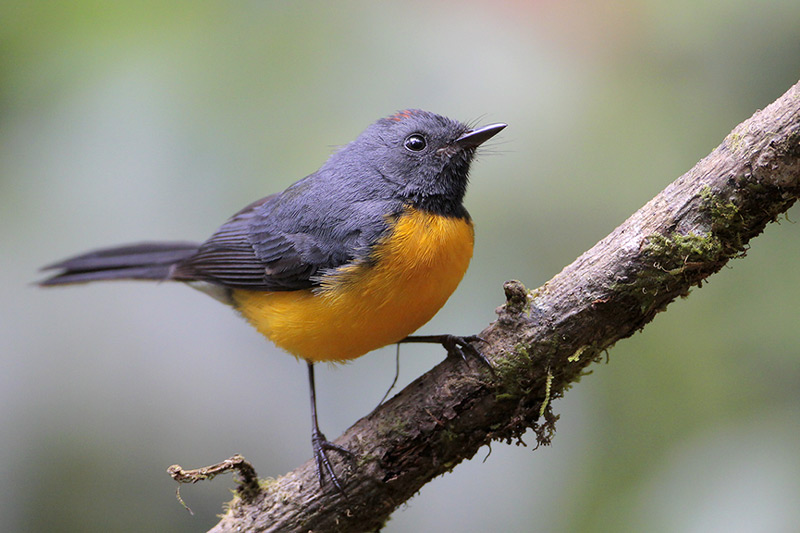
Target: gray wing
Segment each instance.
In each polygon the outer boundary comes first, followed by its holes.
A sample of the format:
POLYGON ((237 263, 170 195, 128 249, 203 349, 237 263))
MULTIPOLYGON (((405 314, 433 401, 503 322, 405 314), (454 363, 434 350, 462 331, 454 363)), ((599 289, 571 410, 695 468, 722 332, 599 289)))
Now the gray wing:
POLYGON ((181 281, 200 280, 230 288, 271 291, 282 291, 307 289, 319 285, 319 275, 369 254, 370 247, 388 229, 387 214, 392 214, 398 207, 381 202, 355 202, 343 203, 335 198, 318 198, 314 202, 314 195, 304 195, 299 186, 302 181, 285 192, 267 197, 249 205, 230 219, 190 257, 180 262, 173 271, 172 278, 181 281))

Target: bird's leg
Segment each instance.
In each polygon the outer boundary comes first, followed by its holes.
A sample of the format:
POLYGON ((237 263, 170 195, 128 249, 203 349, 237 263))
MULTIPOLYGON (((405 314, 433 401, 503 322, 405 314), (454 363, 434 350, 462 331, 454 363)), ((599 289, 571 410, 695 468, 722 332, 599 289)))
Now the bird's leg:
POLYGON ((449 356, 457 356, 466 361, 468 356, 475 357, 486 365, 491 369, 492 365, 488 358, 472 344, 476 342, 488 342, 476 335, 464 336, 459 336, 447 334, 442 335, 433 335, 409 336, 399 341, 399 343, 432 343, 441 344, 447 351, 449 356))
POLYGON ((326 453, 328 450, 337 452, 351 460, 355 458, 355 454, 350 451, 327 440, 319 428, 316 407, 316 399, 313 362, 308 361, 308 371, 310 391, 312 426, 312 445, 315 461, 317 474, 322 488, 325 483, 325 475, 329 475, 337 490, 343 495, 346 495, 336 475, 333 467, 326 453))

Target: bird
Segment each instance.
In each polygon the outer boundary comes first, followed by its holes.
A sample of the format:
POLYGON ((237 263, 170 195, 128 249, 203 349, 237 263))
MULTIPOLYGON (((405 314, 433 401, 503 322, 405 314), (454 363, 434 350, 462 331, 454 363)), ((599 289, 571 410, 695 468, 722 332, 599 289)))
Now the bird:
POLYGON ((331 451, 353 460, 354 453, 325 439, 318 422, 314 374, 315 362, 346 362, 386 345, 404 342, 439 342, 451 353, 478 352, 471 344, 476 338, 451 335, 411 336, 438 312, 462 280, 473 254, 474 227, 464 202, 470 168, 478 147, 508 126, 497 122, 479 128, 421 109, 405 109, 371 123, 355 140, 335 151, 318 170, 280 192, 257 200, 233 215, 205 242, 144 242, 94 250, 45 266, 52 275, 38 283, 44 287, 108 280, 142 280, 182 282, 232 307, 257 330, 277 346, 307 363, 311 410, 312 449, 321 488, 327 475, 340 492, 345 493, 328 456, 331 451))

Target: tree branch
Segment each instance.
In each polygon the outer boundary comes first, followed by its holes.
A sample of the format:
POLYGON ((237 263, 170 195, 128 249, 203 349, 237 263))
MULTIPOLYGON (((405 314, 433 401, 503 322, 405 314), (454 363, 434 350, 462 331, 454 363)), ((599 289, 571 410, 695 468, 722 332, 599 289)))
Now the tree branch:
POLYGON ((506 303, 497 310, 498 319, 479 334, 489 342, 478 346, 493 363, 494 371, 450 357, 350 428, 335 442, 359 454, 357 465, 336 461, 348 498, 333 490, 320 490, 312 461, 276 480, 263 484, 259 494, 235 498, 213 532, 242 531, 370 531, 379 528, 394 510, 431 479, 446 472, 494 440, 517 440, 529 427, 535 430, 539 444, 548 444, 556 421, 550 405, 617 341, 641 329, 678 296, 687 296, 691 288, 722 268, 729 259, 745 255, 749 241, 793 204, 800 193, 800 82, 778 100, 735 128, 719 147, 542 287, 529 292, 517 281, 505 283, 506 303))

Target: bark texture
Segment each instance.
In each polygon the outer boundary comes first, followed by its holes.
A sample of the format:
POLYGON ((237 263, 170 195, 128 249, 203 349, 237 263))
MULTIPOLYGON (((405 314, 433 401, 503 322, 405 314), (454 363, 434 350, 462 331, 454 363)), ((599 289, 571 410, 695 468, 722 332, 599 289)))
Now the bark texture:
POLYGON ((320 491, 312 461, 281 477, 235 498, 213 532, 352 532, 377 530, 395 509, 431 479, 448 471, 494 440, 514 440, 533 427, 540 443, 548 443, 556 420, 550 405, 611 345, 641 329, 678 296, 684 296, 733 258, 745 255, 749 241, 792 205, 800 193, 800 82, 769 106, 735 128, 713 152, 543 286, 531 291, 514 281, 505 283, 506 303, 497 310, 498 319, 479 334, 489 343, 477 346, 494 364, 493 372, 477 362, 449 358, 411 384, 377 410, 354 424, 335 442, 359 454, 359 460, 351 465, 332 454, 348 497, 328 487, 320 491))

